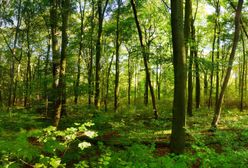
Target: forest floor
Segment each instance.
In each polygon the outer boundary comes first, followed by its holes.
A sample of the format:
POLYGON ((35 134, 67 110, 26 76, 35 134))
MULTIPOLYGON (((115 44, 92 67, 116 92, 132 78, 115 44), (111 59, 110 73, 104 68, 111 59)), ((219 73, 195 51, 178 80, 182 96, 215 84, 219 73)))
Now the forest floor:
POLYGON ((38 167, 111 167, 115 168, 122 167, 135 167, 139 168, 148 167, 152 167, 156 168, 163 167, 176 167, 180 168, 185 167, 247 167, 248 163, 248 111, 240 112, 236 109, 224 109, 218 129, 214 132, 209 131, 211 120, 214 113, 205 108, 194 112, 194 116, 187 119, 187 141, 185 154, 178 156, 170 153, 169 145, 171 129, 171 110, 161 111, 159 120, 155 120, 150 112, 149 108, 133 107, 122 109, 118 112, 110 112, 98 111, 82 106, 72 105, 67 108, 68 115, 63 117, 61 121, 59 131, 57 132, 50 127, 50 121, 33 109, 16 108, 10 112, 1 112, 0 117, 0 167, 38 167), (95 136, 90 136, 93 131, 95 136), (89 124, 81 125, 85 123, 89 124))

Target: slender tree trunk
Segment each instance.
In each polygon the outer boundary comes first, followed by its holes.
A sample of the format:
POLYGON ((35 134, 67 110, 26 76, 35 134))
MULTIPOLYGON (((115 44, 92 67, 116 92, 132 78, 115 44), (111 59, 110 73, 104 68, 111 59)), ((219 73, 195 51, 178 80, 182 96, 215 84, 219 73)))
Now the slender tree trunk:
POLYGON ((93 38, 95 25, 94 21, 95 15, 95 2, 96 1, 92 0, 92 7, 91 22, 90 21, 91 28, 90 45, 90 59, 89 63, 88 78, 88 105, 90 106, 92 102, 91 103, 91 98, 93 94, 92 91, 93 93, 93 84, 92 80, 93 81, 92 77, 93 75, 92 76, 93 68, 93 59, 94 51, 93 38))
POLYGON ((68 36, 67 32, 68 26, 69 17, 70 7, 70 0, 62 0, 62 37, 61 52, 60 69, 60 84, 61 88, 62 106, 61 113, 62 115, 66 115, 66 98, 67 100, 66 93, 66 66, 67 54, 68 36))
POLYGON ((27 21, 26 26, 27 24, 27 30, 26 34, 27 40, 27 61, 26 78, 25 94, 24 103, 24 107, 29 107, 30 105, 30 96, 31 92, 30 94, 31 88, 30 89, 31 81, 31 57, 30 40, 29 34, 30 32, 30 21, 28 17, 27 21))
POLYGON ((241 88, 240 103, 240 111, 242 112, 244 108, 244 94, 245 86, 244 88, 245 80, 245 76, 246 60, 246 54, 245 45, 245 41, 243 37, 243 34, 241 37, 242 41, 243 53, 243 58, 242 62, 243 60, 242 67, 241 82, 241 88))
MULTIPOLYGON (((2 96, 3 92, 3 88, 1 87, 0 90, 0 110, 2 108, 3 104, 3 97, 2 96)), ((3 86, 3 70, 1 65, 0 67, 0 86, 2 86, 3 86)), ((2 62, 2 56, 0 53, 0 62, 2 62)))
POLYGON ((156 70, 157 68, 156 73, 156 79, 157 93, 157 99, 160 100, 160 81, 161 71, 161 67, 157 61, 157 65, 155 66, 157 66, 156 70))
POLYGON ((148 78, 146 75, 145 80, 144 93, 144 105, 147 106, 148 104, 148 96, 149 98, 148 91, 149 93, 148 84, 148 78))
POLYGON ((190 0, 186 0, 185 5, 185 17, 184 26, 185 44, 185 52, 186 58, 189 57, 188 72, 188 98, 187 113, 189 116, 193 116, 192 110, 193 108, 193 77, 192 73, 193 61, 193 57, 192 42, 191 32, 190 34, 191 30, 192 14, 192 1, 190 0), (190 53, 188 56, 188 50, 190 47, 190 53))
POLYGON ((52 43, 52 50, 53 74, 53 97, 52 99, 54 108, 53 115, 53 125, 57 127, 60 119, 61 107, 59 91, 59 87, 60 61, 60 53, 59 51, 60 49, 58 41, 58 33, 59 35, 58 28, 58 9, 59 5, 57 1, 56 0, 52 0, 51 2, 50 0, 51 5, 50 12, 51 31, 52 43))
POLYGON ((55 112, 53 124, 56 128, 59 124, 60 118, 61 118, 61 114, 65 114, 66 112, 66 106, 65 108, 66 102, 66 78, 65 74, 66 70, 66 65, 67 45, 68 41, 67 32, 68 22, 70 6, 70 0, 62 0, 62 13, 61 11, 62 19, 62 29, 61 27, 62 33, 61 53, 61 55, 58 66, 59 70, 59 76, 57 90, 57 96, 55 104, 55 112))
POLYGON ((212 64, 211 68, 210 81, 210 89, 209 93, 208 108, 210 109, 212 105, 212 99, 213 89, 213 85, 214 69, 214 63, 215 61, 214 56, 215 48, 216 36, 217 24, 217 20, 215 21, 214 32, 214 36, 212 46, 212 52, 211 56, 212 64))
POLYGON ((114 56, 114 53, 111 58, 111 60, 108 67, 107 71, 106 80, 106 92, 104 100, 105 110, 106 113, 108 110, 108 103, 109 89, 109 79, 111 71, 112 64, 114 56))
POLYGON ((116 24, 116 55, 115 70, 116 70, 115 77, 115 86, 114 99, 115 97, 114 104, 114 110, 117 111, 118 107, 118 102, 119 104, 118 100, 119 94, 119 50, 120 46, 119 31, 119 27, 120 13, 120 9, 122 1, 123 0, 119 0, 117 1, 118 5, 117 13, 116 24))
POLYGON ((171 142, 171 149, 173 153, 179 154, 184 152, 185 144, 185 116, 186 94, 186 64, 185 47, 183 19, 183 0, 171 0, 171 21, 172 31, 173 53, 174 76, 174 90, 173 113, 172 127, 171 142))
POLYGON ((137 102, 137 98, 138 86, 138 70, 137 65, 138 67, 137 62, 135 62, 134 77, 135 82, 134 91, 134 102, 135 106, 137 102))
POLYGON ((137 15, 136 6, 134 0, 131 0, 131 4, 133 11, 134 16, 136 25, 138 31, 139 39, 142 51, 143 59, 144 61, 145 71, 148 83, 150 90, 152 101, 154 116, 156 120, 158 118, 158 114, 157 112, 155 96, 153 88, 151 81, 149 69, 148 64, 148 59, 147 61, 148 57, 147 59, 146 49, 143 43, 143 40, 141 28, 139 23, 137 15))
MULTIPOLYGON (((205 101, 208 95, 208 72, 207 69, 204 73, 204 99, 205 101)), ((205 103, 207 103, 206 100, 205 103)))
POLYGON ((214 113, 214 116, 211 125, 213 129, 216 129, 220 118, 222 102, 223 102, 224 94, 229 80, 231 73, 234 60, 235 54, 239 39, 240 29, 240 21, 242 8, 243 2, 243 0, 239 0, 238 3, 237 10, 236 8, 235 21, 235 29, 233 43, 231 52, 228 63, 228 67, 226 73, 221 89, 217 104, 216 105, 214 113))
POLYGON ((84 0, 83 7, 82 6, 81 0, 79 1, 80 13, 80 18, 81 22, 80 29, 80 35, 79 50, 77 64, 77 76, 75 84, 75 92, 74 103, 76 104, 78 103, 79 91, 80 78, 81 68, 81 61, 83 53, 83 44, 84 28, 84 22, 85 10, 86 0, 84 0))
POLYGON ((132 80, 132 76, 131 61, 131 53, 127 47, 126 48, 128 52, 128 105, 130 108, 131 102, 131 92, 132 80))
POLYGON ((219 93, 219 67, 220 51, 220 26, 219 19, 220 11, 220 7, 219 0, 217 0, 216 5, 217 15, 216 22, 217 26, 216 24, 217 28, 217 45, 216 49, 217 47, 216 60, 216 91, 215 96, 216 94, 215 99, 215 107, 218 101, 219 93))
MULTIPOLYGON (((198 1, 197 3, 197 7, 195 12, 194 17, 191 22, 191 30, 192 46, 191 46, 193 49, 193 62, 195 66, 195 95, 196 109, 199 109, 200 107, 200 98, 201 94, 200 79, 199 60, 198 62, 198 48, 196 40, 196 33, 194 24, 195 22, 196 16, 198 9, 198 1)), ((206 87, 207 89, 207 86, 206 87)))
MULTIPOLYGON (((48 29, 48 33, 47 46, 47 50, 45 64, 44 81, 44 90, 45 106, 45 116, 48 117, 49 100, 48 87, 48 74, 49 76, 48 72, 49 72, 48 70, 50 69, 48 69, 50 61, 49 60, 50 53, 51 47, 51 34, 49 30, 50 29, 48 29)), ((47 24, 47 29, 48 27, 49 28, 48 26, 47 24)), ((49 117, 51 117, 50 115, 49 117)))
MULTIPOLYGON (((208 107, 210 109, 212 105, 212 101, 213 87, 213 81, 215 66, 214 67, 215 61, 214 57, 215 53, 215 47, 217 32, 218 27, 219 23, 219 15, 220 11, 219 0, 217 0, 216 5, 216 15, 217 15, 215 19, 214 32, 214 36, 212 46, 212 56, 211 54, 212 60, 211 74, 210 77, 210 90, 209 94, 208 107)), ((216 82, 218 85, 219 80, 218 82, 216 82)))
POLYGON ((194 52, 191 48, 189 59, 188 75, 188 99, 187 112, 188 116, 193 116, 193 111, 192 113, 193 107, 193 71, 192 73, 193 69, 192 70, 193 66, 193 58, 194 52))
POLYGON ((8 107, 10 107, 14 105, 15 99, 15 82, 16 84, 15 77, 15 59, 16 61, 17 59, 20 63, 21 58, 18 60, 17 58, 16 51, 16 47, 19 36, 19 31, 21 24, 21 8, 22 2, 23 1, 19 0, 18 5, 17 23, 15 34, 14 42, 13 47, 13 49, 10 48, 9 44, 7 44, 7 40, 5 38, 6 43, 11 51, 12 56, 11 54, 10 72, 10 79, 9 88, 8 103, 8 107))
POLYGON ((99 108, 100 106, 99 98, 100 94, 100 65, 101 53, 102 47, 101 40, 103 25, 104 14, 108 3, 108 0, 106 0, 104 8, 102 8, 102 0, 98 0, 97 2, 98 10, 98 29, 96 45, 96 53, 95 76, 95 98, 94 103, 96 108, 99 108))
POLYGON ((216 92, 215 101, 215 105, 217 104, 219 95, 219 67, 220 51, 220 26, 218 22, 218 28, 217 37, 218 35, 217 40, 217 47, 216 60, 217 58, 216 65, 216 92))
POLYGON ((194 60, 195 65, 196 81, 195 95, 196 105, 196 109, 199 109, 200 107, 201 98, 201 94, 200 79, 200 73, 198 59, 198 53, 199 52, 195 51, 194 56, 195 57, 194 60))

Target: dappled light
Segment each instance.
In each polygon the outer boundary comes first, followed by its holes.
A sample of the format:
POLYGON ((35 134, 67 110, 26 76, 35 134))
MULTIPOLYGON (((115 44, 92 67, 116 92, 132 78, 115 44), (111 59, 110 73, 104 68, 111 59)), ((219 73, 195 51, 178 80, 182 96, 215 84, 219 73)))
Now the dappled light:
POLYGON ((0 0, 0 168, 198 168, 248 168, 248 66, 247 62, 248 22, 248 2, 241 0, 231 1, 221 0, 70 0, 0 0))

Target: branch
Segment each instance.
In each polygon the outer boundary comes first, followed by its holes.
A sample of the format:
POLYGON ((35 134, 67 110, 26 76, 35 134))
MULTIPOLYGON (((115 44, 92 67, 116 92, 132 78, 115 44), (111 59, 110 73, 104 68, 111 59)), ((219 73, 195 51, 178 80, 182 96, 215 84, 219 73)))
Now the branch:
POLYGON ((104 14, 106 10, 109 0, 106 0, 105 3, 102 13, 102 19, 104 16, 104 14))
POLYGON ((194 24, 198 10, 199 5, 199 1, 197 0, 196 1, 196 8, 192 22, 194 23, 192 24, 194 24))
POLYGON ((248 34, 245 28, 243 20, 241 18, 240 22, 242 27, 242 29, 248 39, 248 34))
MULTIPOLYGON (((242 19, 242 15, 240 21, 240 22, 242 29, 248 39, 248 32, 247 32, 245 27, 244 24, 244 23, 242 19)), ((229 1, 231 2, 229 2, 232 8, 236 11, 237 10, 233 2, 229 1)))
POLYGON ((13 51, 10 46, 5 36, 2 31, 0 31, 3 37, 6 44, 12 55, 14 55, 13 51))
POLYGON ((166 4, 165 0, 162 0, 162 1, 167 9, 170 11, 171 9, 167 3, 166 4))
POLYGON ((34 166, 21 159, 19 159, 23 164, 29 167, 34 167, 34 166))

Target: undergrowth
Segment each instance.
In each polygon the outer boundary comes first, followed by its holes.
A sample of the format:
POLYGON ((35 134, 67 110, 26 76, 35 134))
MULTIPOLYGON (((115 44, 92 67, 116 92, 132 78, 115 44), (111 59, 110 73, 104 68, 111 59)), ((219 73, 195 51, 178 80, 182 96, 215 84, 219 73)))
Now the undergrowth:
POLYGON ((144 116, 141 110, 136 111, 133 107, 127 112, 123 111, 118 113, 106 112, 94 110, 89 111, 85 108, 80 108, 71 106, 68 111, 68 116, 62 119, 60 128, 56 130, 55 128, 50 126, 50 121, 46 119, 41 115, 32 110, 18 109, 12 111, 11 115, 3 112, 0 116, 1 123, 0 152, 0 167, 29 167, 44 168, 48 167, 55 168, 71 167, 82 168, 92 167, 111 168, 174 168, 201 167, 205 168, 212 167, 220 168, 237 167, 247 167, 248 163, 248 128, 246 123, 248 122, 247 112, 240 112, 234 109, 230 110, 224 110, 219 127, 216 132, 208 132, 212 115, 204 109, 194 112, 195 115, 187 120, 187 146, 184 155, 175 155, 170 152, 169 144, 170 138, 171 116, 170 111, 161 112, 158 120, 153 119, 152 114, 144 112, 144 116))

